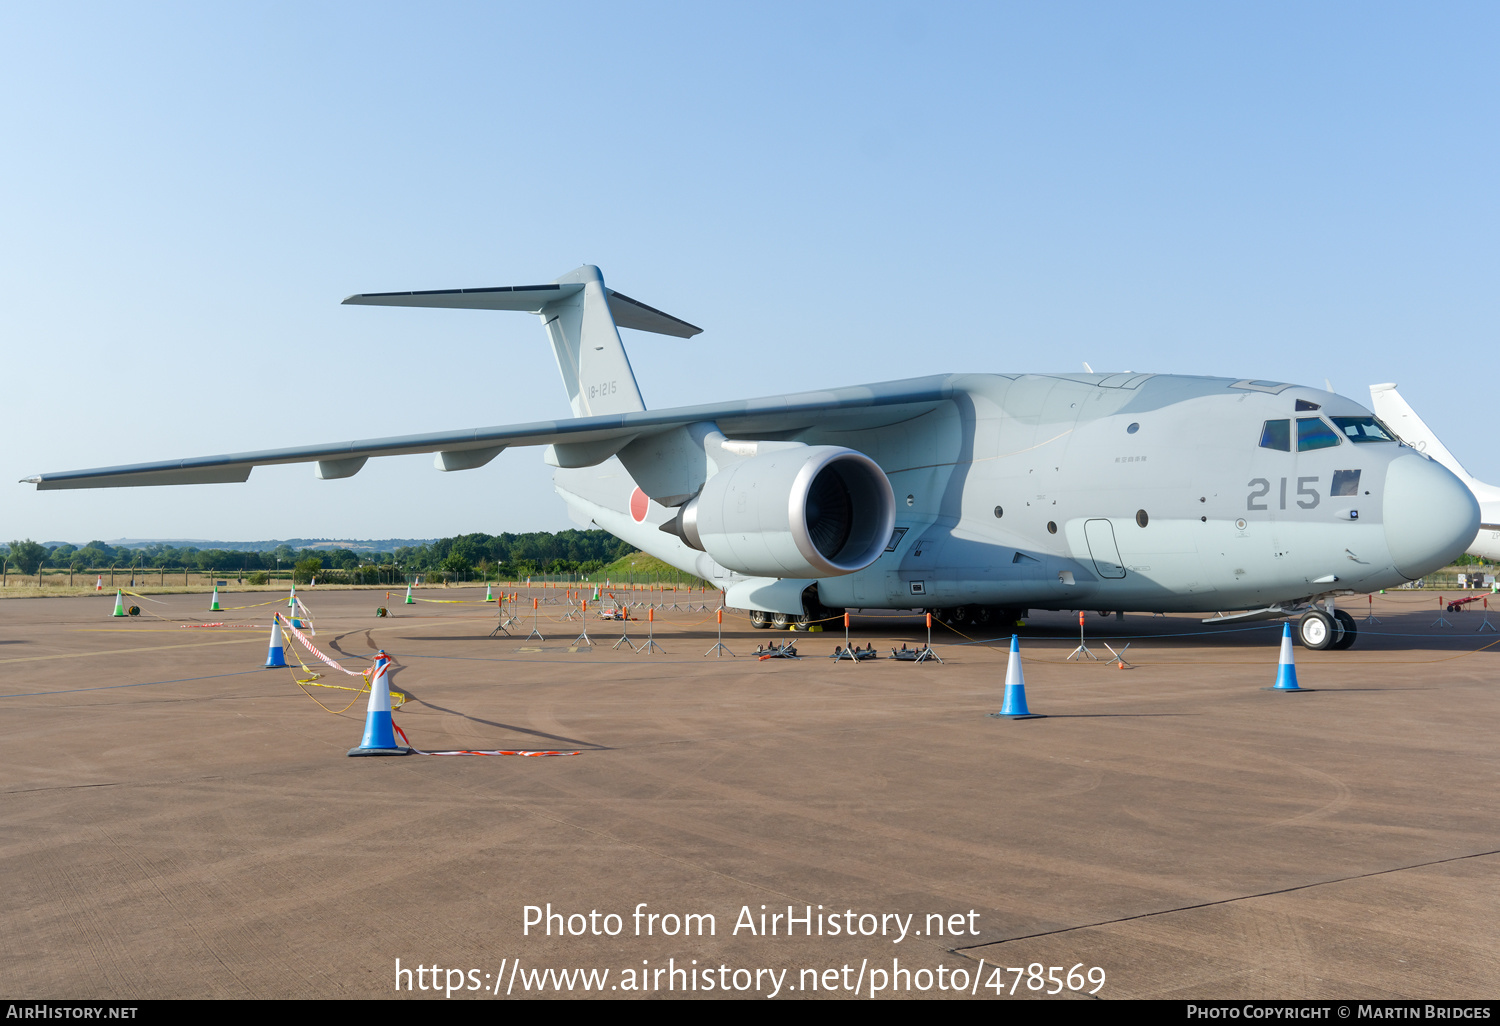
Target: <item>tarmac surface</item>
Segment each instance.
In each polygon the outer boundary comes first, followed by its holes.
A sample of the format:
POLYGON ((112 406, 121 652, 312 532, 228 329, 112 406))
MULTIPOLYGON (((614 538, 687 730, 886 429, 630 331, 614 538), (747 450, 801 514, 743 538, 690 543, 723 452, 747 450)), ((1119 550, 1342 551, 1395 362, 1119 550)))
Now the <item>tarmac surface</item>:
MULTIPOLYGON (((1061 998, 1480 998, 1500 995, 1499 635, 1480 630, 1482 610, 1447 615, 1454 628, 1432 627, 1437 597, 1420 591, 1379 595, 1352 651, 1295 651, 1304 694, 1274 693, 1280 622, 1204 629, 1194 618, 1086 614, 1090 648, 1128 643, 1130 667, 1064 658, 1078 642, 1076 614, 1037 614, 1020 633, 1032 720, 998 719, 1009 634, 983 646, 938 629, 940 665, 829 660, 842 632, 773 635, 727 613, 723 639, 735 657, 703 657, 716 638, 713 612, 664 610, 651 628, 664 653, 613 648, 622 624, 588 620, 593 647, 572 648, 582 626, 564 600, 542 603, 533 640, 529 597, 510 637, 489 637, 497 617, 478 589, 429 589, 377 619, 383 591, 309 591, 319 649, 356 671, 381 647, 395 660, 390 686, 407 699, 394 718, 417 749, 576 751, 577 755, 346 758, 363 733, 365 698, 355 691, 297 685, 300 669, 263 669, 273 603, 209 614, 202 594, 138 598, 142 616, 112 619, 113 596, 0 602, 0 693, 9 755, 0 771, 1 989, 13 998, 386 997, 585 996, 946 996, 1011 1001, 1059 988, 1061 998), (758 661, 754 646, 791 637, 804 659, 758 661)), ((926 639, 920 617, 854 617, 853 639, 881 651, 926 639)), ((303 653, 328 685, 362 686, 303 653)), ((265 594, 220 593, 224 606, 266 602, 265 594)))

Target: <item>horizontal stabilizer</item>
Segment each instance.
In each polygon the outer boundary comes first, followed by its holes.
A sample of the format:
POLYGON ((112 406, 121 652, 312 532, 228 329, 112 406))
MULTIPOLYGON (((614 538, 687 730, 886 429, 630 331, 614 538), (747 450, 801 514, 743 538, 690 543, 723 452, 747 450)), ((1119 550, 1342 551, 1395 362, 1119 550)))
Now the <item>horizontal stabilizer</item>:
POLYGON ((701 333, 702 329, 610 289, 607 292, 612 314, 617 326, 683 338, 689 338, 701 333))
MULTIPOLYGON (((412 307, 526 312, 540 314, 544 306, 583 292, 584 284, 575 282, 524 286, 375 293, 351 295, 343 301, 344 305, 398 306, 412 307)), ((611 313, 617 326, 683 338, 689 338, 701 333, 703 329, 607 288, 611 313)))

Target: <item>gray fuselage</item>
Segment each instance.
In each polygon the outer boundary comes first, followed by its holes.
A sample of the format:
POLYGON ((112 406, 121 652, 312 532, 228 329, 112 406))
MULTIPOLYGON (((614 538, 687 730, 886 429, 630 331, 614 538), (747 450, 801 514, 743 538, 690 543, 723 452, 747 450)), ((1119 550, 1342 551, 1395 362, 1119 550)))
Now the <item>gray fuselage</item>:
MULTIPOLYGON (((1330 418, 1371 418, 1369 410, 1333 393, 1272 382, 1144 374, 1109 375, 958 375, 941 379, 948 398, 895 423, 841 427, 815 426, 776 437, 813 444, 846 446, 874 458, 890 480, 896 499, 896 531, 890 548, 864 571, 817 580, 818 596, 826 606, 863 608, 983 606, 1163 611, 1235 610, 1394 586, 1438 568, 1462 552, 1478 526, 1478 509, 1466 487, 1446 469, 1395 441, 1358 441, 1330 418)), ((689 572, 730 584, 738 575, 655 529, 670 513, 654 505, 640 524, 629 513, 630 476, 615 460, 599 468, 558 472, 556 486, 572 506, 626 540, 689 572)))

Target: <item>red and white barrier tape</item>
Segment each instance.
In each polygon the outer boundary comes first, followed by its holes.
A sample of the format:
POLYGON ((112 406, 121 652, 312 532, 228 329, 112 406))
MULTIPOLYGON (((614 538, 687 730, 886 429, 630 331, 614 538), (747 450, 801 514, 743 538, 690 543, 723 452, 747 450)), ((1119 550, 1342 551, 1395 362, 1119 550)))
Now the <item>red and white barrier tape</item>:
POLYGON ((290 630, 295 637, 313 654, 329 666, 351 676, 361 677, 365 676, 364 672, 349 670, 325 655, 296 627, 282 614, 278 612, 275 621, 281 624, 284 630, 290 630))

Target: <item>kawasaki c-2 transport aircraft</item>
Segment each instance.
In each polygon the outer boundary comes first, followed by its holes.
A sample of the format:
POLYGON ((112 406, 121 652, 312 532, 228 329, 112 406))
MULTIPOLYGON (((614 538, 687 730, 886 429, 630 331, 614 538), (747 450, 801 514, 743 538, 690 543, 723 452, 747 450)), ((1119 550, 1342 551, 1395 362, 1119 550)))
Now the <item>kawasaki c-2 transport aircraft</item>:
POLYGON ((598 268, 586 265, 546 285, 354 295, 346 304, 517 311, 541 316, 575 415, 571 419, 46 474, 26 479, 44 489, 246 481, 253 466, 314 461, 319 479, 351 477, 373 456, 434 452, 439 471, 479 469, 508 446, 544 445, 557 490, 580 523, 597 525, 670 564, 720 585, 727 606, 750 610, 756 626, 829 616, 844 608, 933 609, 955 626, 1016 619, 1031 608, 1201 612, 1244 611, 1211 622, 1299 616, 1299 640, 1311 648, 1347 648, 1356 638, 1355 620, 1334 605, 1336 596, 1398 585, 1444 565, 1472 542, 1480 513, 1471 492, 1447 469, 1397 441, 1368 410, 1339 395, 1275 381, 1134 373, 947 375, 666 410, 646 411, 617 326, 688 338, 701 329, 606 288, 598 268))

